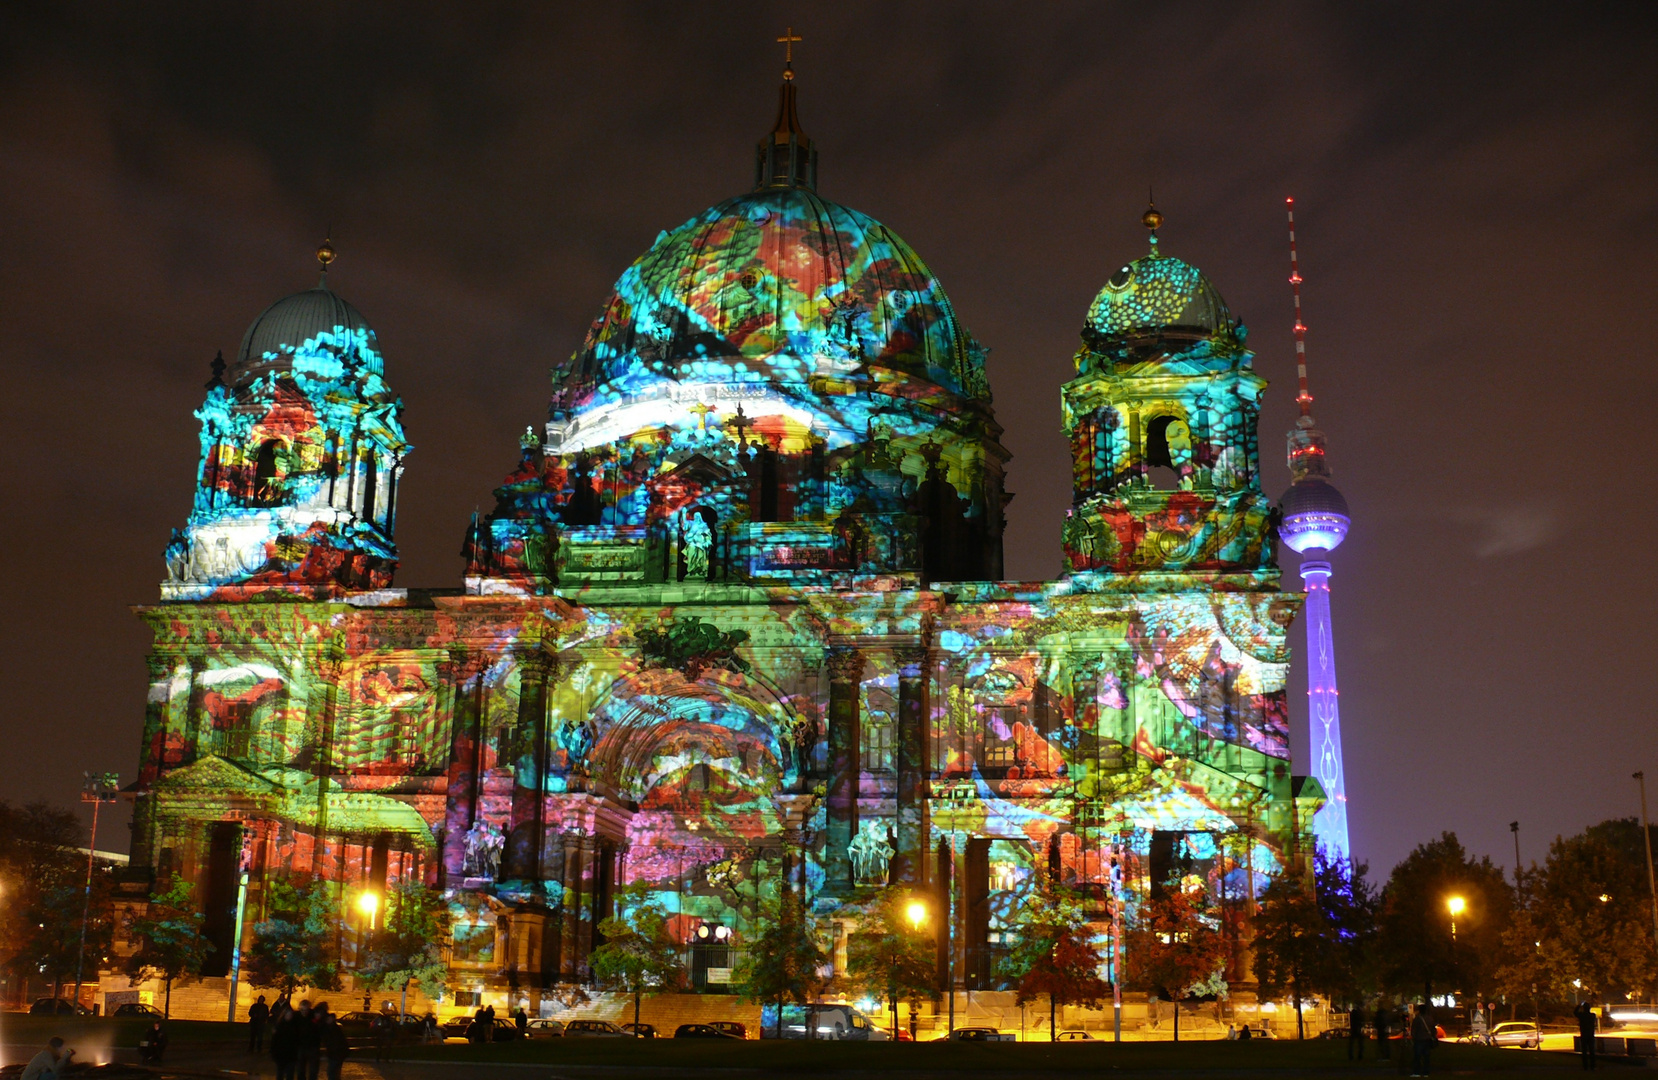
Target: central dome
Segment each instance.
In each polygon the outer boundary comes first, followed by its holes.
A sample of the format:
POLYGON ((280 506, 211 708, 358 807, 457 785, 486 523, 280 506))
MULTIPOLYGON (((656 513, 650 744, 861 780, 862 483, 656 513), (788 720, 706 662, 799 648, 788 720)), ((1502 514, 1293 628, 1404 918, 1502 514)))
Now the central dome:
POLYGON ((626 271, 559 382, 604 386, 623 395, 659 382, 805 384, 817 377, 849 375, 869 367, 901 372, 967 398, 989 398, 983 374, 983 352, 960 325, 944 291, 920 257, 888 227, 857 211, 822 199, 805 186, 766 187, 716 205, 671 232, 666 232, 626 271))

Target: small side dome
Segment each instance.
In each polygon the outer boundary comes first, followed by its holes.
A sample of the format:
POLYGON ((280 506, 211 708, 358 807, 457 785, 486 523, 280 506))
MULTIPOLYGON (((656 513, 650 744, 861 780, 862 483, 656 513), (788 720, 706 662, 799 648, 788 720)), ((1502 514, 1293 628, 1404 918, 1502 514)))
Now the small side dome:
POLYGON ((1132 344, 1147 337, 1195 341, 1237 333, 1237 326, 1219 292, 1198 269, 1177 258, 1166 256, 1155 251, 1120 268, 1100 291, 1088 309, 1086 333, 1094 344, 1132 344))
POLYGON ((285 297, 264 310, 248 327, 236 360, 225 381, 232 386, 243 386, 264 375, 295 370, 296 357, 312 354, 331 354, 338 360, 361 370, 384 374, 374 331, 360 312, 321 283, 315 288, 285 297))
POLYGON ((1350 525, 1349 509, 1344 497, 1334 486, 1322 480, 1310 479, 1293 484, 1282 498, 1280 505, 1283 520, 1279 532, 1285 544, 1299 553, 1315 549, 1329 551, 1339 546, 1345 537, 1350 525))

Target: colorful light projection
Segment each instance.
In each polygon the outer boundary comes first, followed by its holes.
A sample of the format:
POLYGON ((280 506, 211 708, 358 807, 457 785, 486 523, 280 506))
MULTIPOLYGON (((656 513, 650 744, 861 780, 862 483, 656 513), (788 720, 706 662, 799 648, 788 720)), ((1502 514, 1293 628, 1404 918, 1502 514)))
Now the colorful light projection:
POLYGON ((1271 525, 1272 507, 1259 486, 1256 422, 1266 382, 1252 371, 1245 326, 1233 319, 1214 287, 1194 267, 1159 252, 1154 231, 1151 253, 1118 269, 1093 302, 1075 363, 1079 376, 1063 388, 1065 425, 1073 456, 1074 504, 1062 534, 1070 571, 1127 574, 1167 571, 1214 571, 1271 575, 1276 567, 1271 525))
POLYGON ((373 329, 354 308, 331 292, 324 283, 275 303, 251 324, 235 364, 227 372, 222 357, 215 360, 206 399, 200 410, 202 452, 192 513, 184 530, 175 532, 166 552, 165 598, 182 600, 233 599, 270 592, 319 597, 389 587, 398 559, 393 539, 398 484, 409 449, 401 424, 401 402, 387 387, 373 329))
MULTIPOLYGON (((852 920, 882 884, 951 890, 968 973, 985 987, 1039 873, 1077 890, 1104 926, 1113 857, 1125 867, 1131 903, 1170 882, 1235 898, 1305 853, 1317 788, 1289 776, 1284 637, 1300 598, 1279 592, 1270 509, 1259 488, 1254 416, 1265 384, 1250 368, 1242 330, 1195 268, 1155 253, 1124 268, 1096 300, 1064 405, 1076 455, 1078 501, 1064 533, 1072 573, 1055 583, 999 583, 1003 450, 983 379, 983 359, 925 265, 883 225, 812 195, 793 163, 769 185, 778 143, 761 154, 762 187, 665 234, 623 277, 584 345, 555 375, 549 424, 526 432, 493 513, 468 528, 462 593, 390 590, 392 504, 405 444, 367 325, 325 289, 288 298, 256 322, 236 370, 209 392, 198 503, 161 605, 142 612, 156 633, 136 859, 212 879, 227 829, 265 829, 253 895, 274 875, 317 872, 352 885, 391 871, 445 886, 460 906, 454 968, 491 985, 540 990, 584 980, 597 925, 629 884, 660 900, 691 949, 700 927, 730 927, 740 949, 762 904, 801 889, 815 918, 852 920), (197 549, 241 528, 234 564, 196 572, 197 549), (351 554, 323 572, 322 543, 351 554)), ((787 159, 798 164, 807 142, 791 127, 787 159)))

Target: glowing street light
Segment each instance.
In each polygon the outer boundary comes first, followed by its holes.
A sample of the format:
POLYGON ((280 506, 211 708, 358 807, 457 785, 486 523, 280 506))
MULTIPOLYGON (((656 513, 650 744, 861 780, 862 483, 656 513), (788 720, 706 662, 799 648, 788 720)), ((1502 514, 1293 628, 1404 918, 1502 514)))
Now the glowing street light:
POLYGON ((379 909, 380 899, 376 892, 365 890, 357 899, 358 909, 367 920, 372 923, 379 909))
POLYGON ((1447 899, 1447 907, 1451 920, 1451 935, 1454 943, 1456 939, 1456 918, 1466 910, 1466 900, 1460 896, 1452 896, 1447 899))
POLYGON ((925 903, 918 899, 912 899, 907 906, 906 915, 913 928, 919 931, 926 922, 928 912, 925 903))

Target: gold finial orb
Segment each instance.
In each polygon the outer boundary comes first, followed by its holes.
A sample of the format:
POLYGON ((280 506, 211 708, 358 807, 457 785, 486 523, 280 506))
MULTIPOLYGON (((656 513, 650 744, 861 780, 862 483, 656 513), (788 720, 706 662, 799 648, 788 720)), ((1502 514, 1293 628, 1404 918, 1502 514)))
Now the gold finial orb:
POLYGON ((1158 211, 1154 203, 1149 205, 1142 217, 1142 223, 1146 228, 1154 233, 1162 224, 1165 217, 1158 211))
POLYGON ((316 251, 316 257, 324 272, 326 273, 331 263, 337 258, 337 254, 331 243, 330 239, 326 238, 316 251))

